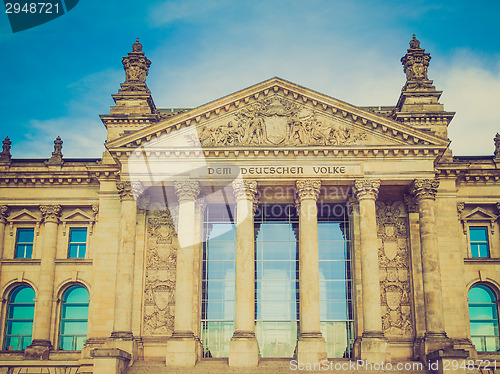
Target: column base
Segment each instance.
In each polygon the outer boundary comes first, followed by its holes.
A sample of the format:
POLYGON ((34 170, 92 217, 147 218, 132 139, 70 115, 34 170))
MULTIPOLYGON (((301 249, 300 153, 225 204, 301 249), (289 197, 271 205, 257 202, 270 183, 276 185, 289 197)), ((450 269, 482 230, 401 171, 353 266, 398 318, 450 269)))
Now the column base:
POLYGON ((200 350, 200 342, 191 331, 180 331, 178 332, 174 332, 171 338, 167 341, 166 366, 171 366, 192 367, 196 364, 200 350))
POLYGON ((389 345, 387 340, 382 332, 364 332, 359 339, 357 343, 359 347, 359 355, 360 359, 372 363, 391 362, 391 354, 389 351, 389 345))
POLYGON ((49 353, 52 348, 51 342, 47 340, 36 339, 24 350, 24 358, 27 359, 39 360, 43 359, 48 360, 49 358, 49 353))
POLYGON ((94 359, 93 366, 93 374, 120 374, 124 373, 127 368, 132 356, 128 353, 120 349, 116 348, 96 348, 91 351, 91 355, 94 359))
POLYGON ((460 349, 447 349, 445 350, 439 350, 431 353, 427 355, 427 360, 426 365, 429 371, 434 374, 445 374, 449 373, 450 369, 450 363, 453 363, 453 374, 467 374, 471 371, 467 369, 467 362, 464 362, 469 359, 469 354, 466 350, 460 349))
POLYGON ((257 367, 259 362, 259 349, 257 340, 253 332, 248 332, 236 331, 231 339, 229 347, 229 366, 234 367, 257 367))
POLYGON ((301 334, 297 342, 296 350, 296 354, 297 362, 306 364, 309 363, 317 363, 327 359, 326 344, 325 340, 320 332, 313 333, 301 333, 301 334))
POLYGON ((420 358, 426 358, 428 354, 440 350, 453 349, 453 344, 452 340, 448 338, 445 332, 426 332, 421 342, 420 347, 420 358))

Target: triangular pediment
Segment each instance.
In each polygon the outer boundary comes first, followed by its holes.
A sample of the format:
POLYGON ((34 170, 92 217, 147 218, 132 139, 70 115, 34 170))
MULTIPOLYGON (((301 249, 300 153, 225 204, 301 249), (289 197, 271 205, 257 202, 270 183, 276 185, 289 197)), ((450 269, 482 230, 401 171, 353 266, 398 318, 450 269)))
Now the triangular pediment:
POLYGON ((22 210, 10 216, 9 220, 12 221, 23 221, 27 222, 40 221, 40 218, 28 210, 26 209, 22 209, 22 210))
POLYGON ((81 210, 80 209, 76 209, 64 217, 63 216, 62 221, 84 222, 89 221, 93 221, 93 218, 88 215, 81 210))
POLYGON ((404 148, 426 148, 443 149, 447 147, 448 141, 374 113, 278 78, 273 78, 264 82, 173 117, 128 135, 109 142, 107 146, 111 152, 140 147, 152 150, 196 147, 224 149, 237 148, 262 148, 266 149, 318 147, 345 148, 395 147, 404 148))
POLYGON ((470 221, 474 221, 472 220, 479 221, 495 221, 498 217, 499 216, 495 215, 480 207, 476 207, 463 218, 463 220, 470 221))

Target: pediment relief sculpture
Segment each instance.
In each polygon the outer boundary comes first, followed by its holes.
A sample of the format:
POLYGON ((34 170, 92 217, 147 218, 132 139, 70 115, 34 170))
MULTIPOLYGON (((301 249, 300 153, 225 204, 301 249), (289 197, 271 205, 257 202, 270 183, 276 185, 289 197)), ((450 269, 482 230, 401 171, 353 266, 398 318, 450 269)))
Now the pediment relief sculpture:
POLYGON ((202 146, 254 146, 261 145, 284 146, 317 145, 333 145, 366 144, 367 134, 363 131, 343 123, 336 123, 332 119, 322 115, 316 111, 280 96, 273 96, 259 101, 235 113, 230 120, 216 125, 203 125, 199 131, 199 140, 202 146))

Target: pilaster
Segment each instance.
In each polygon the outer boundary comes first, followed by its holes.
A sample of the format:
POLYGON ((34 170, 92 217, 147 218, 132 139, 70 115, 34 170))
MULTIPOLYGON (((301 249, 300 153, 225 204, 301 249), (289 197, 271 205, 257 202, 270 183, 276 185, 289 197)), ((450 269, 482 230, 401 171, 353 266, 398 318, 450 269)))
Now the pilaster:
POLYGON ((3 258, 4 243, 5 235, 5 228, 7 221, 9 207, 5 205, 0 205, 0 258, 3 258))
POLYGON ((50 331, 52 316, 53 297, 55 270, 55 263, 57 239, 57 231, 61 209, 61 205, 41 205, 40 210, 42 214, 44 225, 42 251, 41 255, 40 274, 37 297, 36 299, 33 338, 31 345, 26 348, 25 353, 25 357, 31 359, 48 359, 52 344, 50 338, 50 331))
POLYGON ((254 311, 255 307, 255 274, 254 265, 255 249, 254 226, 254 208, 257 192, 257 182, 249 180, 235 180, 232 184, 234 193, 237 203, 236 283, 235 308, 235 331, 230 343, 229 365, 235 367, 257 367, 259 359, 259 348, 255 333, 254 311))

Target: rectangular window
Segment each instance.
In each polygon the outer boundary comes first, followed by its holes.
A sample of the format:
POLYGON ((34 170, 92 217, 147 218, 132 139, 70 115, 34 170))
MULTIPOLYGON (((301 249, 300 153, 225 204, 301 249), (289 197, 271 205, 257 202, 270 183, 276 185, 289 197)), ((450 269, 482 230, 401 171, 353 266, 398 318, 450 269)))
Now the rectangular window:
POLYGON ((471 250, 471 257, 476 258, 489 257, 489 253, 488 232, 487 227, 469 227, 469 238, 471 250))
POLYGON ((87 228, 71 228, 70 231, 69 237, 68 258, 85 258, 86 251, 87 233, 87 228))
POLYGON ((34 232, 34 228, 18 228, 17 231, 15 258, 31 258, 33 250, 34 232))

